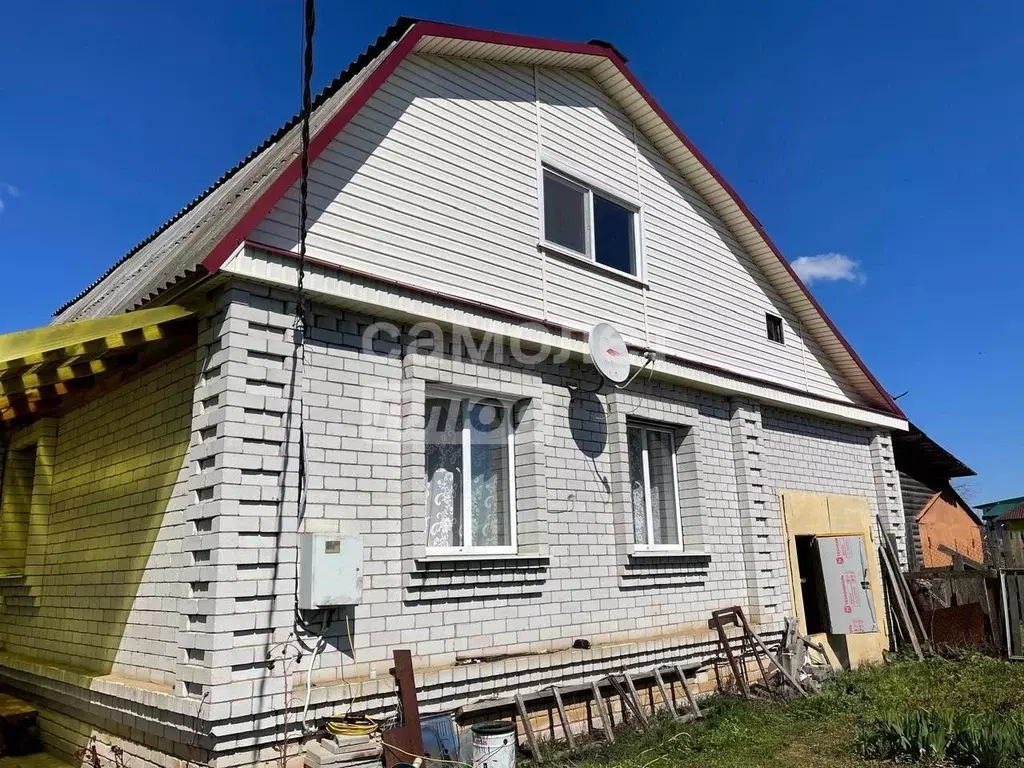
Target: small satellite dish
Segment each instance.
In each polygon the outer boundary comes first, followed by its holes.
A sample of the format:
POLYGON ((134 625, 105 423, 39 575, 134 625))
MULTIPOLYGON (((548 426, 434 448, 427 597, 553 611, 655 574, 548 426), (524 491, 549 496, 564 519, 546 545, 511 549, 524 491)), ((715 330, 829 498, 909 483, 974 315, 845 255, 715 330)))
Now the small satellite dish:
POLYGON ((589 335, 589 349, 591 358, 596 368, 606 379, 614 384, 620 384, 626 381, 630 372, 630 364, 628 351, 626 345, 618 331, 611 325, 605 322, 600 322, 594 326, 589 335))

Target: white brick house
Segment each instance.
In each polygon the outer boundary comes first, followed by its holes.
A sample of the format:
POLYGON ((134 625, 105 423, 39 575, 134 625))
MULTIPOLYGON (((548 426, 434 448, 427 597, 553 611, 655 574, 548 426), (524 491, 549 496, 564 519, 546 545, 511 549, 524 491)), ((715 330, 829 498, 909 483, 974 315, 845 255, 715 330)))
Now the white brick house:
POLYGON ((863 530, 840 521, 841 498, 859 497, 869 528, 877 516, 902 545, 904 520, 889 437, 906 419, 811 297, 745 206, 604 43, 574 45, 403 19, 389 30, 318 98, 313 124, 306 296, 311 300, 309 331, 301 350, 295 337, 298 128, 294 119, 57 314, 61 324, 159 306, 184 306, 198 326, 185 347, 86 397, 45 410, 10 407, 1 553, 0 685, 42 706, 46 745, 70 755, 91 735, 124 748, 135 764, 198 761, 224 766, 276 760, 282 740, 302 741, 300 715, 309 660, 280 659, 292 634, 312 644, 322 630, 328 642, 314 669, 309 721, 348 710, 378 713, 392 704, 391 651, 409 647, 417 663, 421 707, 431 710, 645 664, 705 659, 717 653, 706 619, 717 608, 740 604, 766 633, 803 608, 791 577, 798 534, 863 530), (357 537, 363 544, 364 593, 359 605, 296 615, 298 535, 313 531, 357 537), (628 342, 635 372, 653 352, 656 361, 625 390, 603 385, 586 356, 586 331, 600 319, 612 322, 628 342), (795 530, 786 492, 807 520, 819 498, 824 529, 795 530), (479 423, 484 408, 508 430, 489 443, 479 423), (513 659, 456 666, 456 661, 502 654, 513 659), (305 470, 305 504, 298 504, 300 465, 305 470), (591 650, 568 650, 581 637, 591 650))

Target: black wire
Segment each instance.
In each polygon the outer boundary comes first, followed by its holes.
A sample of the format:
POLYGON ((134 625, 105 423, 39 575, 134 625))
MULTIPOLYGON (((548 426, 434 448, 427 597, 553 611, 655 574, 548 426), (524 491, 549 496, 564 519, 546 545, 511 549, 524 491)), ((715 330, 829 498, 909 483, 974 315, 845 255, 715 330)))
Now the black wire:
MULTIPOLYGON (((295 363, 304 373, 305 351, 305 342, 307 331, 304 283, 307 243, 309 154, 310 134, 310 120, 312 108, 311 83, 313 72, 313 49, 315 26, 315 0, 304 0, 304 33, 302 83, 300 171, 299 250, 295 327, 298 349, 295 363)), ((300 389, 299 405, 296 415, 298 422, 297 513, 296 530, 300 530, 305 511, 306 483, 306 454, 303 406, 300 389)), ((296 547, 296 557, 294 624, 296 639, 300 645, 310 650, 299 636, 299 629, 315 634, 305 623, 298 606, 298 547, 296 547)))
POLYGON ((308 181, 311 107, 312 107, 311 84, 314 66, 313 49, 315 26, 315 0, 304 0, 304 32, 301 137, 300 166, 299 254, 298 279, 297 288, 298 300, 296 306, 297 320, 305 336, 304 295, 304 280, 308 210, 308 181))

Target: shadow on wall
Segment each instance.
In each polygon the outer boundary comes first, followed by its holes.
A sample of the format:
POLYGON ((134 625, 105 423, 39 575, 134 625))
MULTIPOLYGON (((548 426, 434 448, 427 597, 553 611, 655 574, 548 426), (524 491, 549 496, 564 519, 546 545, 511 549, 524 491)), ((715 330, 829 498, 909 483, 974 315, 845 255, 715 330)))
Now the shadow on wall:
POLYGON ((608 423, 604 405, 596 392, 583 389, 570 390, 571 396, 568 415, 571 434, 579 450, 590 459, 595 460, 604 453, 608 438, 608 423))
POLYGON ((169 685, 176 657, 177 611, 166 611, 166 600, 178 597, 180 558, 172 529, 183 524, 184 499, 173 505, 175 489, 184 492, 191 423, 194 351, 187 351, 144 372, 118 388, 61 417, 44 551, 34 553, 43 567, 25 577, 32 596, 28 602, 0 607, 0 630, 6 652, 96 676, 111 674, 169 685), (167 541, 156 550, 160 535, 167 541))

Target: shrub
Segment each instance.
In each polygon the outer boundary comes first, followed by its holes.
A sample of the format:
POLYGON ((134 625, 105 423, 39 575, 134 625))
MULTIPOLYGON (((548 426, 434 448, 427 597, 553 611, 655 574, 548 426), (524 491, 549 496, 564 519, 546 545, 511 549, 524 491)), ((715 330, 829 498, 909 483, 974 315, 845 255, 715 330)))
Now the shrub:
POLYGON ((857 747, 862 755, 871 759, 893 760, 900 759, 913 761, 932 760, 947 754, 954 735, 954 724, 951 714, 926 711, 909 712, 889 712, 875 718, 858 731, 857 747))
POLYGON ((947 712, 920 710, 909 712, 888 712, 858 727, 856 742, 859 753, 867 758, 905 762, 930 762, 945 758, 958 765, 980 768, 1006 768, 1024 759, 1024 724, 1019 717, 994 714, 984 716, 974 715, 953 715, 947 712))

